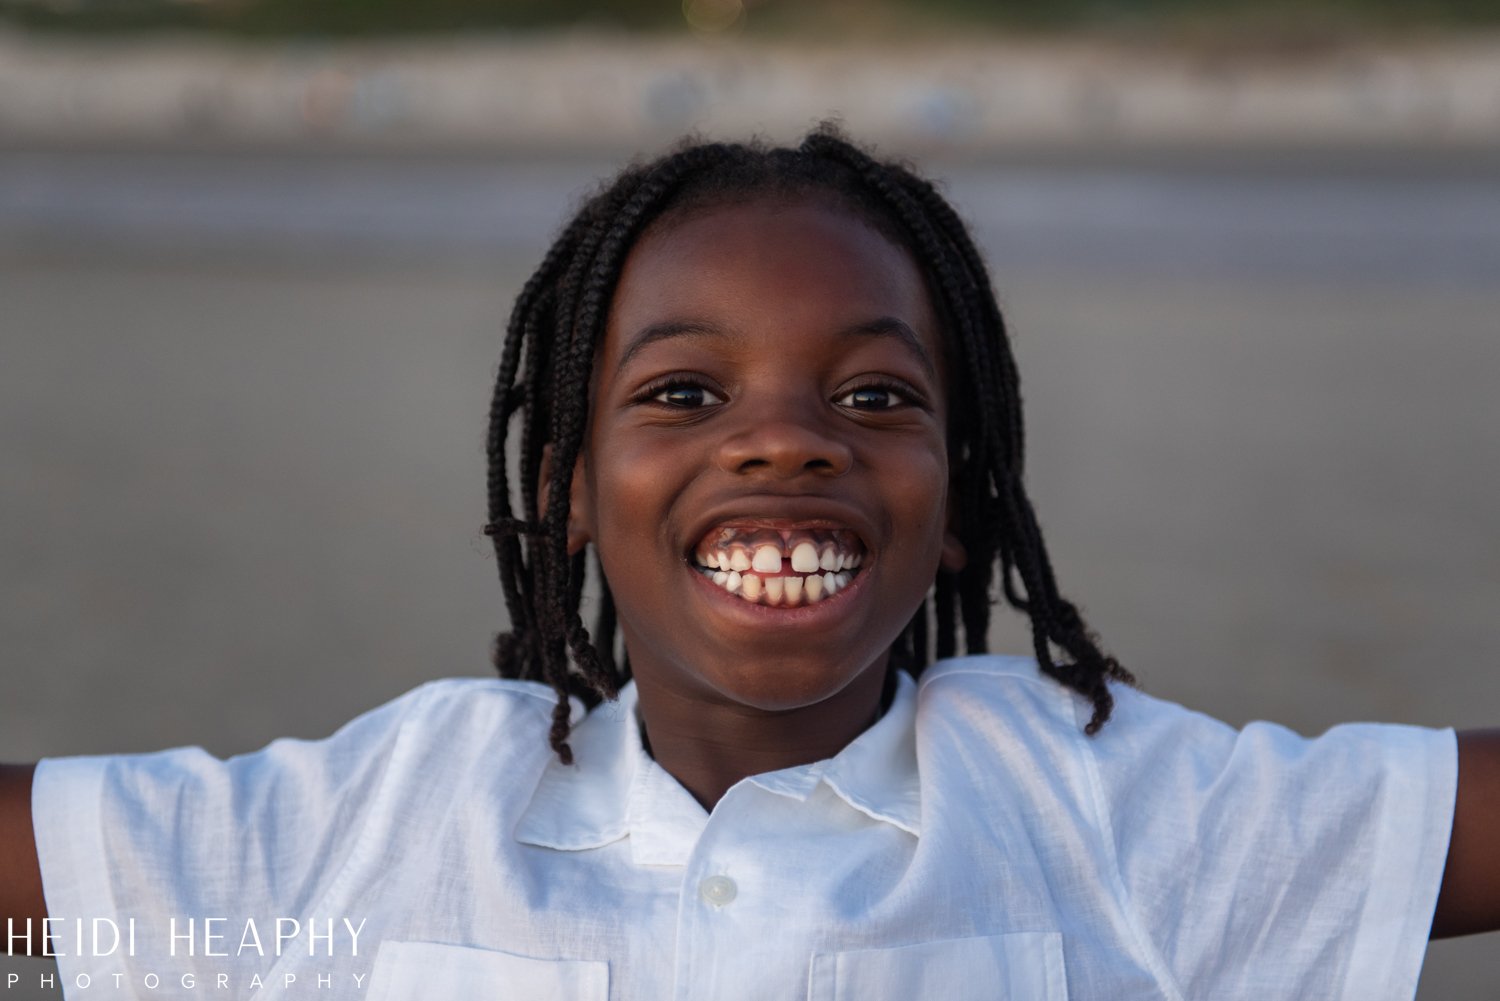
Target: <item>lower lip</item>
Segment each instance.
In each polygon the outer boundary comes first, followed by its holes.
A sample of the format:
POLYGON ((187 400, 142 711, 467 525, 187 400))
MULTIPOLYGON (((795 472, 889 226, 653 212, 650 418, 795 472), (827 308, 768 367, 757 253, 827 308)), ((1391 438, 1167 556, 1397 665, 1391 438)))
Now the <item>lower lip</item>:
POLYGON ((829 622, 842 616, 860 591, 868 574, 869 563, 835 594, 813 604, 788 607, 772 606, 750 602, 725 590, 689 564, 687 570, 713 601, 728 614, 741 616, 743 620, 757 625, 792 626, 815 626, 829 622))

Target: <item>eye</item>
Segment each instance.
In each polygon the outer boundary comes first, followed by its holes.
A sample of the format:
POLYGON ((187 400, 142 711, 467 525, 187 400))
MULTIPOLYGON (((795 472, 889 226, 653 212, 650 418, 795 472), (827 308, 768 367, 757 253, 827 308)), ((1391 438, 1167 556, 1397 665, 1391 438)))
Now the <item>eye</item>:
POLYGON ((695 409, 723 403, 723 399, 703 386, 689 383, 674 383, 655 390, 649 398, 654 401, 670 407, 684 409, 695 409))
POLYGON ((835 400, 836 405, 859 410, 877 410, 888 409, 906 404, 911 402, 907 393, 898 387, 881 384, 874 384, 855 388, 835 400))

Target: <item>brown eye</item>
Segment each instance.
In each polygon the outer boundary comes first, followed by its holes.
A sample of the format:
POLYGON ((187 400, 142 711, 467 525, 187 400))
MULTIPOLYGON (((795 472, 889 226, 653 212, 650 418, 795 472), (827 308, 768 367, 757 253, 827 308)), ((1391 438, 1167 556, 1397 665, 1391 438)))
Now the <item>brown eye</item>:
POLYGON ((892 408, 908 401, 893 388, 881 386, 867 386, 852 390, 835 401, 838 405, 855 409, 875 410, 892 408))
POLYGON ((702 386, 689 384, 679 384, 664 388, 653 395, 652 399, 667 406, 686 409, 699 408, 724 402, 721 398, 702 386))

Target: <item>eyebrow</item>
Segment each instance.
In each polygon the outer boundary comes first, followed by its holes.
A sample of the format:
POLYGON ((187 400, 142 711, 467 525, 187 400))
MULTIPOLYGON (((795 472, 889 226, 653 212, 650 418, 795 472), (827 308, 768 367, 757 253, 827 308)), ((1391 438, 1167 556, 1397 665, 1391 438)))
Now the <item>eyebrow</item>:
MULTIPOLYGON (((623 368, 633 356, 649 345, 658 341, 680 337, 736 340, 739 335, 731 329, 705 321, 664 321, 649 325, 640 332, 621 357, 618 368, 623 368)), ((891 338, 904 345, 918 362, 929 377, 936 378, 935 366, 928 352, 915 332, 907 323, 895 317, 883 316, 839 330, 836 336, 843 338, 891 338)))

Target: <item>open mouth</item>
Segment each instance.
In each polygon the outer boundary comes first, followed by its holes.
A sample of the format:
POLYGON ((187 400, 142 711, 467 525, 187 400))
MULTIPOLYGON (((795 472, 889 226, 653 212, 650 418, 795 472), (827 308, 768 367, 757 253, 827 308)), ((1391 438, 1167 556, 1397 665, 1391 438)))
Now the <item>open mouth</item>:
POLYGON ((858 574, 867 554, 857 534, 844 528, 770 528, 762 526, 719 525, 700 541, 693 556, 694 568, 715 585, 747 602, 774 607, 795 607, 820 603, 838 594, 858 574))

